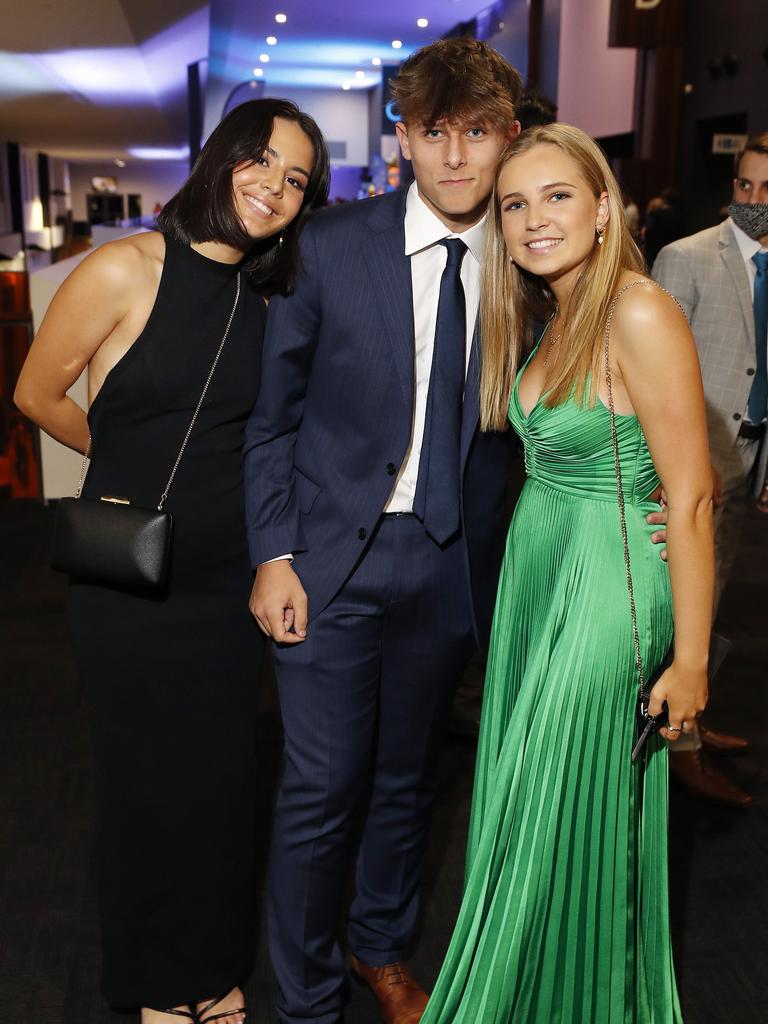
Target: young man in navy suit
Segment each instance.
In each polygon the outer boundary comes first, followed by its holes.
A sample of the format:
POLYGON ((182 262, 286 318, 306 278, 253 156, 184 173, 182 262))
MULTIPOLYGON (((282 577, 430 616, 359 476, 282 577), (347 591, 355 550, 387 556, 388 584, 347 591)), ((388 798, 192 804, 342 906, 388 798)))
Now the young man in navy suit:
POLYGON ((248 532, 256 578, 250 606, 263 631, 272 638, 285 736, 284 775, 277 803, 271 860, 269 912, 271 954, 280 990, 278 1013, 284 1024, 338 1024, 342 1018, 345 969, 337 934, 346 878, 352 818, 365 793, 371 793, 356 865, 356 893, 347 924, 353 970, 374 989, 388 1024, 416 1024, 427 1002, 402 961, 417 922, 420 871, 434 793, 434 765, 439 736, 459 677, 474 648, 487 642, 507 521, 503 499, 512 447, 510 435, 478 432, 479 356, 476 323, 486 210, 499 154, 519 129, 514 112, 523 88, 518 73, 488 45, 471 39, 449 39, 427 46, 404 62, 395 93, 403 120, 397 129, 403 154, 412 161, 416 180, 408 190, 322 212, 307 225, 302 240, 302 272, 293 295, 270 300, 260 397, 248 426, 245 449, 248 532))

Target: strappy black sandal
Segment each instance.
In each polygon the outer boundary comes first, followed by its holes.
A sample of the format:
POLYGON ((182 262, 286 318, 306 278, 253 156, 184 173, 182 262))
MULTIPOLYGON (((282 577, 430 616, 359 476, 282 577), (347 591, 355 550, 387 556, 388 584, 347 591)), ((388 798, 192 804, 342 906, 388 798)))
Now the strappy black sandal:
POLYGON ((232 990, 229 991, 214 999, 199 1010, 196 1019, 197 1024, 210 1024, 215 1021, 223 1020, 228 1017, 238 1013, 245 1014, 246 1010, 244 1005, 240 1007, 217 1013, 205 1016, 228 996, 232 990))
POLYGON ((198 1016, 191 1010, 183 1010, 171 1008, 172 1009, 161 1009, 149 1007, 146 1009, 152 1009, 156 1012, 170 1015, 174 1015, 185 1018, 193 1022, 193 1024, 198 1024, 198 1016))

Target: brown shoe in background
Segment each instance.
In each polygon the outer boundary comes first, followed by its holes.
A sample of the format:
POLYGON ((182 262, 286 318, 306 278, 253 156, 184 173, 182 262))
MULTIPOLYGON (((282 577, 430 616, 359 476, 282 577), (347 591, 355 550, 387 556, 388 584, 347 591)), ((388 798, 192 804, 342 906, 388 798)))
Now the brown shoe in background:
POLYGON ((428 997, 415 981, 405 963, 397 962, 380 967, 371 967, 362 963, 356 956, 352 955, 351 960, 352 969, 359 979, 369 986, 377 999, 385 1024, 418 1024, 427 1005, 428 997))
POLYGON ((739 754, 746 753, 749 748, 749 741, 745 738, 715 731, 699 723, 699 731, 702 742, 709 752, 720 754, 739 754))
POLYGON ((670 752, 669 759, 670 777, 694 796, 713 801, 743 808, 749 807, 753 801, 751 795, 733 783, 715 767, 706 753, 702 749, 694 751, 670 752))

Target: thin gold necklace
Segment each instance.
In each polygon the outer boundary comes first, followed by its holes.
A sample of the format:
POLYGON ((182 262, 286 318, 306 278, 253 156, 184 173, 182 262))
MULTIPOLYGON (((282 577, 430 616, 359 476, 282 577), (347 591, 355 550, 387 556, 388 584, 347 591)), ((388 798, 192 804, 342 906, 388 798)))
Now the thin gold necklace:
POLYGON ((542 363, 542 367, 546 367, 556 345, 560 340, 562 336, 562 329, 559 334, 555 334, 552 328, 557 318, 557 311, 551 323, 550 332, 547 339, 549 345, 542 363))

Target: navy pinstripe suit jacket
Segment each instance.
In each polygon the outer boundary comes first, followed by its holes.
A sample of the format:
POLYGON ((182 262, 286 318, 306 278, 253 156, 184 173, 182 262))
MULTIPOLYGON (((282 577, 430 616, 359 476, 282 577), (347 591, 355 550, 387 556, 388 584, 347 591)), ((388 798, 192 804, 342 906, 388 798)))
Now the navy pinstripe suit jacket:
MULTIPOLYGON (((319 212, 305 227, 301 242, 302 269, 293 295, 270 300, 264 346, 260 395, 247 426, 244 453, 248 537, 253 566, 290 551, 295 556, 294 566, 308 595, 310 619, 327 606, 361 557, 389 496, 410 440, 414 392, 414 336, 410 259, 404 255, 405 190, 319 212)), ((483 648, 487 641, 508 518, 504 497, 513 448, 512 435, 479 433, 479 356, 476 331, 465 391, 462 433, 463 487, 462 511, 466 574, 456 585, 472 587, 477 637, 483 648)))

